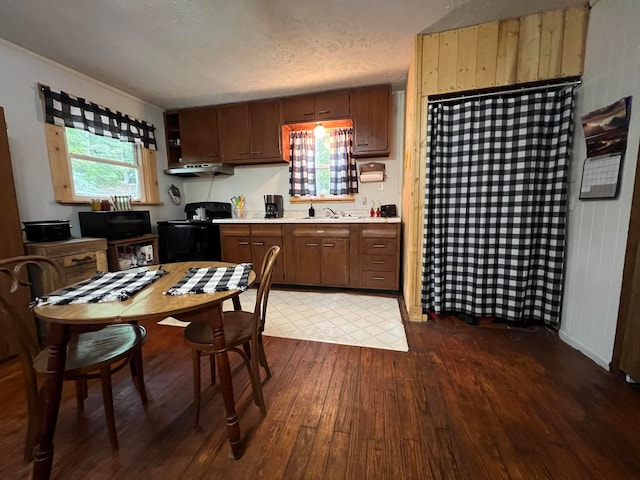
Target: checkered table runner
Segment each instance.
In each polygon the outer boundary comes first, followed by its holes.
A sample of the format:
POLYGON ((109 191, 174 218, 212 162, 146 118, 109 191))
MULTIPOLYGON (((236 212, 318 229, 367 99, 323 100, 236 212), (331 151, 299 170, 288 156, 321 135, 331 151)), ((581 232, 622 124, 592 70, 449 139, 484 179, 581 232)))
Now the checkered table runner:
POLYGON ((252 268, 252 263, 242 263, 232 267, 208 268, 192 268, 188 269, 184 277, 177 283, 164 293, 168 295, 180 295, 196 293, 211 293, 219 291, 237 290, 244 291, 249 287, 248 279, 252 268))
POLYGON ((56 305, 90 303, 100 303, 112 301, 123 301, 128 299, 136 293, 162 276, 167 272, 162 269, 152 271, 130 272, 123 271, 119 272, 100 273, 91 278, 76 284, 56 291, 46 296, 36 299, 34 305, 42 305, 51 304, 56 305))

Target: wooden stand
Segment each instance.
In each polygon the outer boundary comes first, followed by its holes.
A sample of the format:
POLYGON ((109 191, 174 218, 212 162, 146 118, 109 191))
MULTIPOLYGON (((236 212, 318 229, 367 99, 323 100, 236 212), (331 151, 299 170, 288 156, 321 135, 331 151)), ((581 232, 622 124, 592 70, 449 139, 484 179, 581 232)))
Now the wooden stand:
POLYGON ((158 235, 152 234, 148 234, 142 236, 110 241, 107 242, 107 256, 109 271, 118 271, 146 265, 155 265, 159 263, 158 258, 158 235), (135 253, 140 253, 140 247, 151 246, 152 250, 151 257, 147 256, 144 257, 135 253), (126 260, 131 260, 131 263, 124 266, 126 260))

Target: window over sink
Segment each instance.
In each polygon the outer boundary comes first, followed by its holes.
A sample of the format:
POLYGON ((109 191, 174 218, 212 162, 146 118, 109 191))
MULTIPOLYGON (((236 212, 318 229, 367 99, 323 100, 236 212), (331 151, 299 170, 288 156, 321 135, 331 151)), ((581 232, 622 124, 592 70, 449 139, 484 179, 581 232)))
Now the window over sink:
POLYGON ((291 203, 300 203, 324 201, 354 201, 354 194, 358 192, 358 182, 355 161, 351 154, 353 130, 350 124, 328 122, 327 128, 321 124, 301 124, 296 127, 290 125, 282 128, 287 130, 287 140, 289 144, 290 199, 291 203))

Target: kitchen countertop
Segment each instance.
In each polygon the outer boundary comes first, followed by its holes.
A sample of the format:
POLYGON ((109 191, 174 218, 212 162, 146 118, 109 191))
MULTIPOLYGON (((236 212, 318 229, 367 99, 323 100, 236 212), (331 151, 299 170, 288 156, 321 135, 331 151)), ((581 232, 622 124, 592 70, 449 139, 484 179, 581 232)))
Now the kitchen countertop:
POLYGON ((343 216, 339 215, 336 217, 327 217, 323 215, 310 218, 304 215, 304 212, 286 214, 280 218, 264 218, 264 212, 248 212, 245 218, 218 219, 210 220, 216 224, 260 223, 294 223, 298 224, 317 223, 356 223, 360 224, 367 223, 401 223, 400 217, 372 217, 362 214, 346 214, 343 216))

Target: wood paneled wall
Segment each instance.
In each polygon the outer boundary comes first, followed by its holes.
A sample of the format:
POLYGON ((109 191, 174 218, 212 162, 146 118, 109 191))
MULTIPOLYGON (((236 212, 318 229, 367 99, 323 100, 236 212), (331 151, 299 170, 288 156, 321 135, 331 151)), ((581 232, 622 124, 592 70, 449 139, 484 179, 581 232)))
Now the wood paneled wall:
POLYGON ((426 109, 429 95, 468 91, 533 82, 580 76, 583 72, 589 8, 584 5, 431 34, 417 35, 408 79, 406 101, 405 173, 402 196, 404 233, 403 292, 410 319, 416 321, 427 319, 422 315, 421 291, 424 208, 426 164, 426 109))

